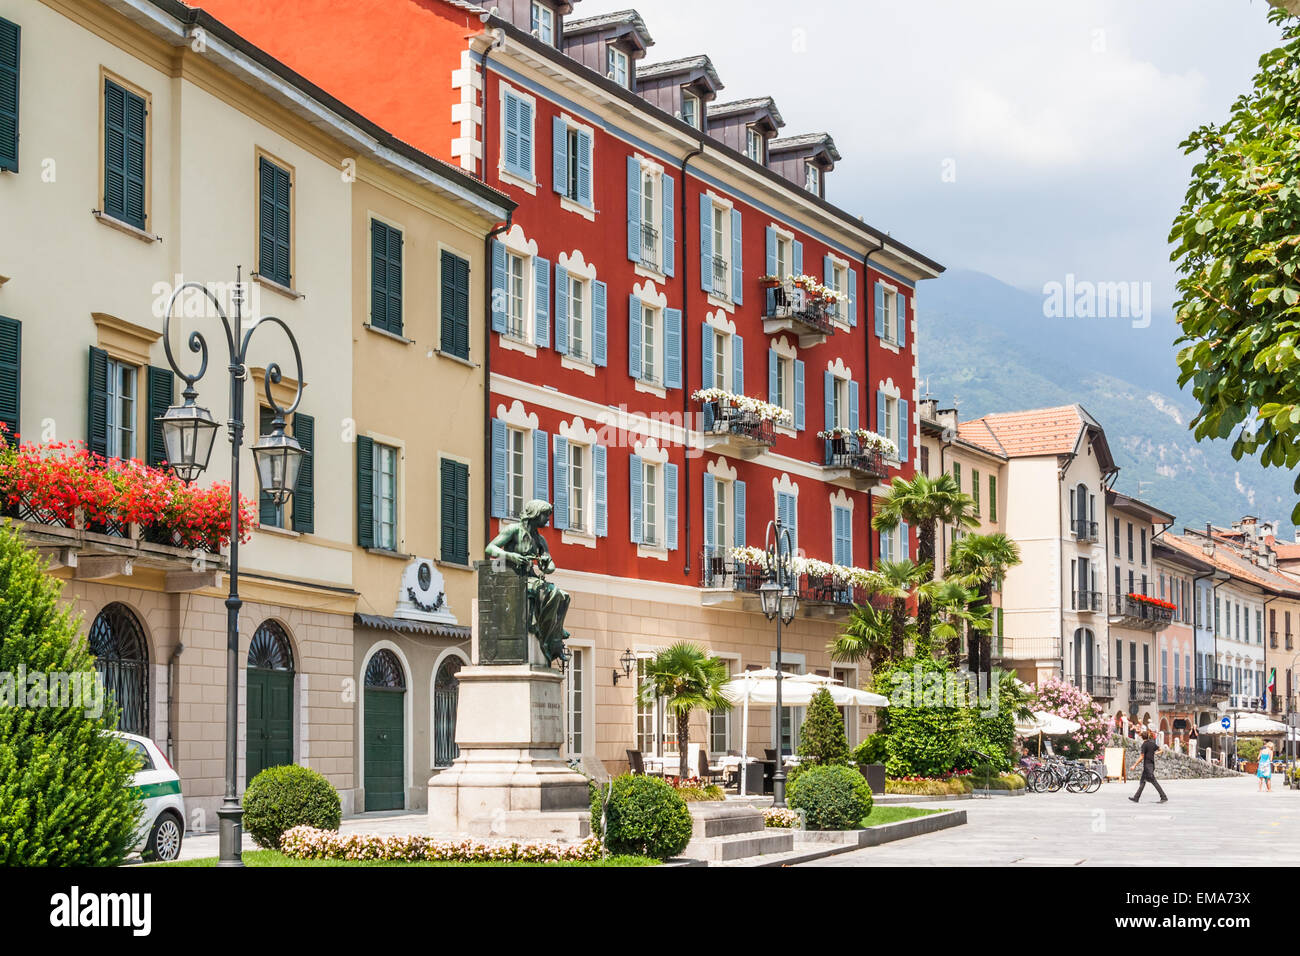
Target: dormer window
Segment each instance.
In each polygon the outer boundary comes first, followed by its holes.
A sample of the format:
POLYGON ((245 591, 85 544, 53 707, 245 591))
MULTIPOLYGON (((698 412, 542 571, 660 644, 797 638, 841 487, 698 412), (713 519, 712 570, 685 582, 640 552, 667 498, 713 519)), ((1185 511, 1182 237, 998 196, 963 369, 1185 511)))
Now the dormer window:
POLYGON ((806 166, 805 179, 805 189, 813 194, 821 196, 821 169, 813 163, 809 162, 806 166))
POLYGON ((755 162, 760 164, 764 162, 763 155, 763 147, 764 139, 762 133, 756 128, 752 126, 746 128, 746 155, 755 162))
POLYGON ((682 120, 695 129, 700 128, 700 102, 698 97, 690 93, 683 91, 682 108, 682 120))
POLYGON ((607 71, 609 78, 624 88, 628 88, 630 80, 630 61, 627 53, 610 45, 607 52, 607 71))
POLYGON ((555 41, 554 30, 554 11, 545 4, 534 0, 531 5, 531 30, 541 41, 549 45, 554 45, 555 41))

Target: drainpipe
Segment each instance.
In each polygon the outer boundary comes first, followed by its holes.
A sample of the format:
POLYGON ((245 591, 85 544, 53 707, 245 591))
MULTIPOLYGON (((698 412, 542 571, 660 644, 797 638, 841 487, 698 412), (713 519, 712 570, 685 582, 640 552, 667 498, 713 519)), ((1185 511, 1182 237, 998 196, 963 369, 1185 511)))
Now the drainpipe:
MULTIPOLYGON (((690 219, 687 195, 687 167, 691 160, 704 152, 705 143, 702 138, 696 147, 682 159, 680 166, 681 178, 681 235, 678 244, 681 260, 682 294, 682 333, 680 338, 681 358, 683 425, 688 444, 690 432, 690 415, 688 377, 690 365, 688 360, 691 337, 689 333, 689 267, 690 257, 687 253, 687 241, 690 219)), ((691 536, 692 527, 690 450, 686 447, 683 462, 683 487, 679 500, 685 504, 684 525, 685 563, 684 576, 691 575, 691 557, 692 553, 691 536)))
MULTIPOLYGON (((869 416, 872 405, 870 383, 870 365, 871 339, 874 334, 874 326, 870 329, 866 328, 873 300, 870 294, 870 286, 868 275, 871 255, 882 250, 885 244, 882 239, 879 246, 866 252, 863 257, 863 289, 867 308, 862 310, 865 337, 863 385, 866 393, 863 397, 864 407, 862 411, 869 416)), ((868 558, 868 568, 873 568, 875 563, 875 536, 871 523, 874 516, 874 491, 868 490, 868 518, 867 522, 868 558)), ((918 447, 917 456, 920 452, 918 447)))
POLYGON ((178 643, 168 661, 167 670, 168 699, 167 703, 168 723, 166 746, 168 759, 174 768, 176 762, 175 744, 176 706, 176 678, 179 659, 184 651, 184 643, 178 643))

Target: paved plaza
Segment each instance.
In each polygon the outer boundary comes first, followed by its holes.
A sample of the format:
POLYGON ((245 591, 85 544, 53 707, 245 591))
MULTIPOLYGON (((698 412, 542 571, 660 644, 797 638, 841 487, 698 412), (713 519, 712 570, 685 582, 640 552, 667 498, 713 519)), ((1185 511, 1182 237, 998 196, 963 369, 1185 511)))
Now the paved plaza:
POLYGON ((1149 784, 1139 805, 1128 802, 1136 784, 1107 783, 1096 794, 1034 794, 915 805, 966 809, 967 826, 827 858, 804 865, 842 866, 934 865, 939 866, 1076 865, 1163 866, 1195 865, 1220 867, 1300 864, 1300 791, 1288 791, 1275 780, 1273 793, 1258 793, 1255 777, 1161 781, 1171 800, 1161 805, 1149 784))

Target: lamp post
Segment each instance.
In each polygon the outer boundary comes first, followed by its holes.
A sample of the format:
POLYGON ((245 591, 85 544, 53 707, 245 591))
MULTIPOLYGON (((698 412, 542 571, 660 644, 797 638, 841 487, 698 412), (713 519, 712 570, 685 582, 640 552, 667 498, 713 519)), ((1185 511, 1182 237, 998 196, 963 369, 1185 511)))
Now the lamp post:
POLYGON ((765 539, 768 571, 767 580, 759 587, 762 609, 769 621, 776 620, 776 714, 777 732, 776 765, 773 776, 773 808, 785 808, 785 781, 782 726, 782 626, 792 621, 798 606, 797 576, 792 566, 793 543, 789 528, 784 526, 778 517, 768 525, 765 539))
POLYGON ((185 381, 184 404, 170 407, 157 420, 161 423, 169 468, 184 482, 191 482, 207 468, 218 425, 208 409, 194 404, 198 395, 195 384, 207 371, 208 349, 205 338, 197 330, 188 337, 188 350, 201 356, 196 374, 181 371, 171 349, 169 328, 173 307, 187 289, 197 290, 211 303, 222 322, 228 347, 230 384, 230 416, 226 426, 231 447, 229 588, 227 601, 225 792, 219 816, 219 867, 242 866, 242 810, 237 793, 237 781, 239 612, 242 604, 238 591, 240 453, 244 434, 243 410, 248 348, 252 335, 264 322, 281 326, 292 348, 297 370, 295 399, 287 409, 277 404, 271 389, 283 377, 277 362, 267 366, 265 388, 267 402, 274 413, 270 434, 259 436, 252 449, 261 490, 279 505, 288 501, 294 490, 305 452, 293 437, 285 434, 285 420, 300 404, 303 387, 302 363, 298 345, 286 322, 274 316, 261 317, 244 330, 242 316, 242 270, 238 270, 233 295, 234 325, 211 290, 196 282, 183 283, 172 294, 165 314, 163 340, 166 356, 173 372, 185 381))

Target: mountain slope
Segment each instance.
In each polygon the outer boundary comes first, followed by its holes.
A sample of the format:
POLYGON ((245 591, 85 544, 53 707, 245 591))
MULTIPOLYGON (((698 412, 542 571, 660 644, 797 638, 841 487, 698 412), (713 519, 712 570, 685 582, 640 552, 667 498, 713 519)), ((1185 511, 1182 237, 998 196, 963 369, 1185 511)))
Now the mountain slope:
POLYGON ((1176 528, 1202 526, 1207 519, 1224 525, 1247 513, 1282 522, 1283 534, 1291 535, 1292 473, 1279 469, 1265 469, 1251 461, 1234 462, 1228 441, 1195 442, 1187 425, 1196 411, 1188 396, 1179 393, 1173 346, 1176 326, 1167 314, 1154 317, 1149 327, 1137 328, 1127 319, 1064 319, 1043 317, 1043 297, 1019 290, 981 273, 953 270, 921 288, 919 317, 921 392, 932 394, 944 408, 956 400, 963 421, 987 413, 1078 402, 1102 423, 1121 471, 1115 487, 1177 515, 1176 528))

